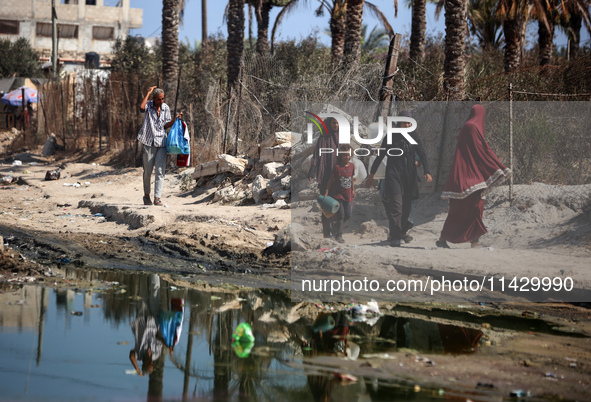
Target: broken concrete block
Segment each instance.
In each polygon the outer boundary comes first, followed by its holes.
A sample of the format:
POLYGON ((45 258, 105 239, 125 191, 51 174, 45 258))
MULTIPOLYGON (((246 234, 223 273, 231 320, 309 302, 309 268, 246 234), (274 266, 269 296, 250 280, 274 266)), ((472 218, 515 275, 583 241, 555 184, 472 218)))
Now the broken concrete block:
POLYGON ((284 165, 282 163, 274 162, 270 162, 272 163, 268 163, 263 166, 263 176, 267 178, 272 179, 278 176, 279 174, 277 170, 284 165))
POLYGON ((266 138, 261 142, 260 147, 262 149, 273 147, 282 144, 291 144, 291 132, 277 132, 272 135, 266 138))
POLYGON ((255 179, 252 184, 252 198, 254 199, 255 203, 259 203, 262 198, 266 195, 266 191, 267 181, 263 176, 259 175, 255 178, 255 179))
POLYGON ((196 179, 207 176, 216 175, 222 172, 220 168, 220 162, 217 160, 215 160, 196 166, 192 175, 193 178, 196 179))
POLYGON ((288 190, 290 189, 291 181, 291 176, 283 176, 270 180, 267 185, 267 190, 268 194, 272 194, 277 191, 284 190, 288 190))
POLYGON ((223 172, 229 172, 238 175, 243 175, 246 168, 248 162, 246 159, 240 158, 225 154, 219 156, 220 167, 223 172))
POLYGON ((283 162, 289 157, 291 148, 289 143, 281 144, 270 148, 265 148, 261 150, 260 157, 260 162, 283 162))
POLYGON ((290 196, 290 191, 286 190, 281 190, 274 192, 272 195, 274 201, 280 200, 280 199, 284 200, 289 198, 290 196))

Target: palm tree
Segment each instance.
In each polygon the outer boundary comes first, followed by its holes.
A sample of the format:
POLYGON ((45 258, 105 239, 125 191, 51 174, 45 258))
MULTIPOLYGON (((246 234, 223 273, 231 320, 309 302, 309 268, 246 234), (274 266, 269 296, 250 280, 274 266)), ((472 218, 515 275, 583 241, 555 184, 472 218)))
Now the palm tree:
POLYGON ((269 16, 271 9, 273 6, 272 2, 268 0, 266 1, 261 0, 257 0, 255 4, 255 15, 257 23, 257 37, 256 50, 257 54, 262 55, 269 54, 268 30, 269 24, 269 16))
POLYGON ((244 4, 244 0, 229 0, 227 24, 228 30, 227 53, 227 69, 228 89, 232 88, 238 79, 244 47, 244 29, 245 25, 244 4))
POLYGON ((270 12, 273 7, 285 7, 291 0, 248 0, 249 5, 254 5, 255 15, 257 23, 257 41, 256 48, 257 54, 269 54, 269 48, 268 33, 270 12))
POLYGON ((184 9, 184 1, 180 0, 163 0, 162 21, 162 62, 163 88, 166 94, 173 97, 176 93, 178 74, 179 42, 178 40, 180 17, 181 10, 184 9))
POLYGON ((496 6, 496 0, 471 0, 468 7, 468 21, 471 35, 475 35, 483 52, 493 49, 496 50, 500 48, 503 43, 501 25, 501 21, 493 14, 496 6))
POLYGON ((424 59, 425 51, 426 14, 426 0, 412 0, 411 29, 410 44, 409 57, 414 60, 419 61, 424 59))
POLYGON ((564 28, 568 38, 568 53, 569 59, 574 59, 578 56, 580 40, 580 31, 584 22, 588 32, 591 33, 591 17, 589 7, 591 2, 588 0, 564 0, 565 19, 562 22, 561 26, 564 28))
POLYGON ((502 22, 503 31, 505 43, 504 56, 504 68, 507 73, 515 70, 520 66, 522 44, 523 40, 523 35, 530 13, 530 7, 527 0, 499 0, 495 14, 502 22))
POLYGON ((464 84, 464 71, 465 61, 464 57, 465 43, 465 38, 467 25, 466 18, 467 2, 464 0, 445 0, 445 24, 446 28, 445 43, 444 79, 443 86, 449 100, 460 100, 464 98, 465 91, 464 84))
POLYGON ((345 29, 345 39, 343 60, 347 66, 358 60, 360 55, 361 41, 361 32, 363 13, 364 0, 347 0, 347 5, 345 29))
MULTIPOLYGON (((319 5, 315 12, 315 16, 323 16, 325 12, 330 16, 329 23, 331 38, 331 58, 334 64, 338 64, 343 59, 344 50, 347 4, 347 0, 317 0, 319 5)), ((283 19, 291 12, 296 9, 297 5, 304 3, 308 3, 308 0, 292 0, 281 10, 276 19, 273 28, 271 38, 271 46, 273 46, 276 32, 283 19)), ((375 16, 380 22, 389 35, 393 35, 393 30, 385 15, 372 3, 365 1, 364 4, 367 12, 375 16)), ((393 2, 397 13, 397 0, 393 2)))
POLYGON ((556 0, 541 0, 541 5, 540 9, 532 9, 534 18, 538 19, 538 26, 540 67, 550 64, 552 55, 554 34, 555 23, 560 22, 560 19, 558 5, 556 0))
POLYGON ((362 39, 361 48, 362 53, 367 53, 374 49, 381 47, 388 46, 390 38, 387 32, 383 29, 379 29, 376 25, 368 35, 367 30, 368 26, 363 23, 361 35, 362 39))

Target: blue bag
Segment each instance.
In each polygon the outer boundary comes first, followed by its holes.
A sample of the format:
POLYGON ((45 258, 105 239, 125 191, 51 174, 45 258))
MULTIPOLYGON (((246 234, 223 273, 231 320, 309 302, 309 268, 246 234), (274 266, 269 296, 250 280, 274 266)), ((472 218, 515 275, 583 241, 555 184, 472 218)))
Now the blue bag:
POLYGON ((177 117, 168 134, 166 146, 167 152, 169 154, 181 154, 186 155, 190 153, 190 148, 188 138, 188 134, 185 138, 185 133, 187 129, 187 126, 185 122, 178 118, 177 117))

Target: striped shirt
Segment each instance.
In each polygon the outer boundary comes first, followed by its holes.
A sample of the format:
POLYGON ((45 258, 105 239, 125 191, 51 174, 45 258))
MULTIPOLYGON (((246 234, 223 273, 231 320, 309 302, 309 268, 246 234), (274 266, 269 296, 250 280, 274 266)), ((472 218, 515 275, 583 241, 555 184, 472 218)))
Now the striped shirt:
POLYGON ((138 360, 142 360, 150 348, 151 352, 151 356, 153 361, 157 360, 161 353, 162 343, 157 338, 157 334, 158 330, 155 318, 152 316, 148 316, 140 315, 131 324, 131 328, 135 338, 135 345, 134 350, 138 360))
POLYGON ((142 144, 155 147, 166 147, 167 134, 164 128, 164 125, 172 120, 169 106, 164 103, 161 106, 160 116, 159 117, 156 109, 153 104, 153 101, 147 101, 145 111, 141 112, 146 114, 137 138, 142 144))

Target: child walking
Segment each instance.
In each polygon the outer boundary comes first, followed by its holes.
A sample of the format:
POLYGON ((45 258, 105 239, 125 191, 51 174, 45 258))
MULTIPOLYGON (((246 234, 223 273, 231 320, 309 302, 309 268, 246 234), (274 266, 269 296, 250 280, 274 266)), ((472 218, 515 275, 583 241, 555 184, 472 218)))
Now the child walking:
POLYGON ((337 158, 337 162, 334 167, 327 186, 324 196, 330 196, 339 202, 340 206, 336 214, 327 223, 323 219, 324 233, 328 233, 332 232, 335 236, 335 240, 340 243, 344 243, 345 241, 342 236, 343 232, 343 224, 347 222, 352 216, 353 200, 355 197, 355 193, 353 177, 355 172, 355 166, 350 162, 351 156, 351 147, 347 144, 342 144, 338 147, 337 158))

